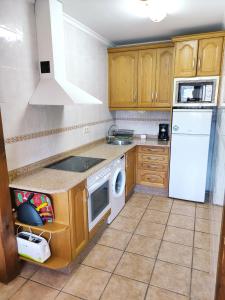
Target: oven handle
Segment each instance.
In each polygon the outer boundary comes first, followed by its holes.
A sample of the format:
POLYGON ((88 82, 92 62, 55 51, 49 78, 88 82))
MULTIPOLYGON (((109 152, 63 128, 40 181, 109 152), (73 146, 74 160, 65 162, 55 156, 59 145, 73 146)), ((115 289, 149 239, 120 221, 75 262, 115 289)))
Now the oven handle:
POLYGON ((89 196, 91 196, 89 195, 102 185, 110 179, 110 174, 108 174, 106 175, 95 183, 89 187, 87 187, 88 192, 89 196))

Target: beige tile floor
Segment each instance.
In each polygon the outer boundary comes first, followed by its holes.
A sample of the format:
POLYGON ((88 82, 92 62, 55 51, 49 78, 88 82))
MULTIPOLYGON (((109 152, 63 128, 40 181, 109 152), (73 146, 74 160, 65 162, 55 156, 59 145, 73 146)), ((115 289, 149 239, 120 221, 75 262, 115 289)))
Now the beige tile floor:
POLYGON ((211 300, 208 289, 210 260, 209 251, 209 211, 207 205, 199 205, 194 203, 170 199, 158 196, 136 193, 132 197, 116 219, 108 227, 89 253, 73 272, 69 275, 37 267, 31 264, 26 264, 17 278, 8 285, 0 284, 0 300, 12 299, 17 300, 49 300, 53 299, 62 300, 76 300, 80 299, 91 300, 101 299, 106 300, 201 300, 211 300))

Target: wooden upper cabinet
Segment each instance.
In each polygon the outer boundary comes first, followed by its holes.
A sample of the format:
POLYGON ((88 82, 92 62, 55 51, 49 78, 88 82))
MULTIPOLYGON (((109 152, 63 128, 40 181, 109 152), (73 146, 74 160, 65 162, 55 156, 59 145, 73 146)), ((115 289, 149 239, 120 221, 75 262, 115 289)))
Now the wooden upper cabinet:
POLYGON ((154 97, 155 97, 155 80, 156 58, 156 50, 154 49, 150 49, 146 50, 143 50, 139 51, 138 75, 138 106, 141 107, 147 107, 152 105, 154 97))
POLYGON ((201 76, 220 75, 221 64, 221 60, 223 45, 223 39, 224 38, 221 37, 217 38, 213 38, 203 39, 199 41, 198 61, 197 74, 199 76, 201 76))
POLYGON ((137 104, 137 75, 138 55, 138 51, 126 51, 128 52, 110 53, 109 56, 109 70, 110 68, 109 77, 109 86, 110 90, 109 94, 110 100, 110 107, 135 107, 137 104))
POLYGON ((72 258, 75 258, 84 248, 87 245, 88 241, 88 222, 87 203, 87 199, 85 186, 85 182, 83 182, 69 191, 69 197, 70 219, 71 220, 73 221, 71 225, 71 234, 72 254, 72 258))
POLYGON ((154 106, 157 107, 170 107, 171 105, 173 86, 173 57, 174 53, 173 48, 169 47, 170 48, 162 48, 157 50, 157 58, 156 77, 155 75, 156 81, 156 85, 154 102, 154 106))
POLYGON ((175 48, 175 61, 174 76, 177 77, 192 77, 196 75, 197 58, 198 48, 198 41, 196 40, 189 40, 191 41, 178 42, 176 43, 175 48))

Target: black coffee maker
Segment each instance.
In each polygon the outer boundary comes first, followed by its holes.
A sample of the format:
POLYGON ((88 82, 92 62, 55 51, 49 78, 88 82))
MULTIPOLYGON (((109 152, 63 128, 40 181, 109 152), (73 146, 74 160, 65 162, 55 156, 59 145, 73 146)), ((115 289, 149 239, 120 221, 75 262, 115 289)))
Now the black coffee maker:
POLYGON ((159 129, 158 140, 163 141, 168 141, 169 139, 169 124, 159 124, 159 129))

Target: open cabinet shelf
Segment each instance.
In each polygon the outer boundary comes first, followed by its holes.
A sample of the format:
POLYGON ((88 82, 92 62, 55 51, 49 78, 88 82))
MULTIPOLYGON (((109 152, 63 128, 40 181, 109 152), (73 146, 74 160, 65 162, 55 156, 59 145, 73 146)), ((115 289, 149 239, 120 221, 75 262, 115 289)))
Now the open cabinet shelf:
POLYGON ((37 262, 33 260, 26 258, 22 256, 19 256, 20 259, 40 266, 43 267, 55 270, 61 269, 67 267, 69 265, 70 261, 67 260, 60 257, 53 256, 49 258, 46 262, 42 263, 37 262))
POLYGON ((20 226, 24 228, 34 230, 40 232, 40 233, 43 232, 51 233, 52 234, 61 232, 66 230, 69 229, 69 226, 62 224, 54 222, 52 223, 47 223, 42 226, 33 226, 22 223, 20 221, 16 220, 15 221, 15 225, 20 226))

